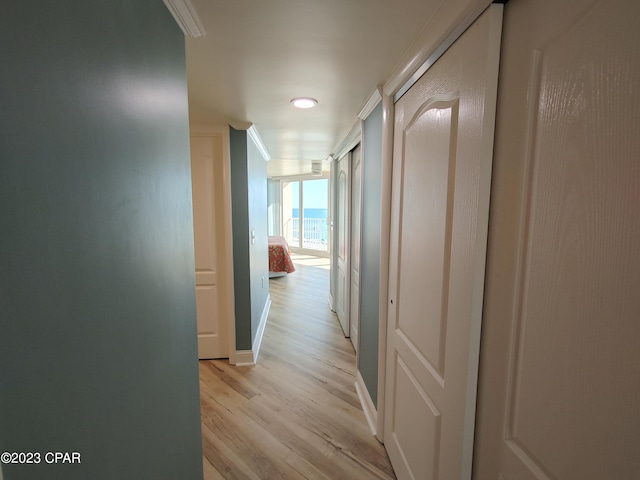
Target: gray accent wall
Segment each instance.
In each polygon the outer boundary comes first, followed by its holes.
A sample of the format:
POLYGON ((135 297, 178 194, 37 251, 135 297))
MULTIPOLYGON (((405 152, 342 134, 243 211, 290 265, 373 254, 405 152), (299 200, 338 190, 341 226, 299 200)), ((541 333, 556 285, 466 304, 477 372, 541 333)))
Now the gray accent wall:
POLYGON ((232 216, 235 309, 236 321, 236 350, 251 350, 268 297, 268 264, 267 187, 266 162, 245 130, 230 129, 232 216), (255 243, 251 242, 251 233, 255 231, 255 243))
POLYGON ((378 373, 379 306, 380 266, 381 232, 381 218, 382 214, 380 193, 382 186, 382 104, 380 103, 364 121, 363 132, 363 184, 361 261, 360 306, 360 338, 358 368, 373 402, 377 407, 378 373))
POLYGON ((90 0, 69 0, 62 2, 25 1, 0 3, 0 277, 0 452, 79 452, 81 464, 2 465, 4 479, 202 479, 202 471, 189 142, 184 36, 161 1, 114 2, 90 0))
POLYGON ((232 217, 233 256, 236 338, 236 350, 251 350, 252 343, 251 312, 251 278, 249 249, 250 245, 249 230, 248 164, 247 159, 247 131, 230 128, 231 189, 232 217))

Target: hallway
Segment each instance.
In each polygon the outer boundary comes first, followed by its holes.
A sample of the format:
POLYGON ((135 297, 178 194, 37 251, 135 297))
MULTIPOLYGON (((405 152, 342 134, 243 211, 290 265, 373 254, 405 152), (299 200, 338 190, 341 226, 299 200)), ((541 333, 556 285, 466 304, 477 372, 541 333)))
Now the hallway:
POLYGON ((329 309, 327 301, 329 286, 329 260, 294 254, 295 272, 287 276, 270 280, 271 309, 257 364, 253 367, 232 367, 224 360, 200 361, 200 376, 204 465, 204 480, 222 479, 317 479, 346 480, 395 478, 384 448, 371 434, 358 400, 354 385, 356 360, 352 345, 343 335, 336 317, 329 309))

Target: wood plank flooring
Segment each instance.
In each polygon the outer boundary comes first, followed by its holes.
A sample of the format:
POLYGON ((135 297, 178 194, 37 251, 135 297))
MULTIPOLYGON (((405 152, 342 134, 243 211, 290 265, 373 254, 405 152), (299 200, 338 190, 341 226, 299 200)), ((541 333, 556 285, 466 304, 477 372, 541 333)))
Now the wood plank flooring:
POLYGON ((233 367, 225 360, 200 361, 200 376, 204 469, 204 480, 225 479, 324 479, 329 480, 396 479, 383 446, 377 442, 370 432, 355 391, 355 355, 352 345, 344 336, 337 319, 328 306, 329 277, 328 260, 294 254, 295 273, 269 281, 272 304, 257 364, 252 367, 233 367))

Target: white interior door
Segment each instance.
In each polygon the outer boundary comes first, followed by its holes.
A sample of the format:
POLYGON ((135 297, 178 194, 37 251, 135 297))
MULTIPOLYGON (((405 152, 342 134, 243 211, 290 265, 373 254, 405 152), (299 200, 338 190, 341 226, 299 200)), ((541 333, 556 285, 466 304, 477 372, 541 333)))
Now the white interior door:
POLYGON ((220 210, 222 186, 220 176, 223 158, 223 136, 191 136, 192 194, 193 198, 195 258, 196 296, 198 340, 198 354, 200 359, 211 358, 229 358, 229 342, 226 322, 221 321, 221 290, 219 283, 221 258, 219 258, 218 237, 222 219, 217 218, 220 210))
POLYGON ((485 321, 483 330, 475 472, 479 478, 591 480, 640 479, 640 219, 637 212, 640 205, 640 3, 624 0, 510 1, 505 7, 505 36, 501 70, 487 278, 485 321))
POLYGON ((350 229, 350 170, 349 160, 350 154, 346 154, 339 161, 337 165, 338 169, 337 182, 337 204, 336 209, 337 217, 335 226, 337 229, 337 274, 336 297, 336 313, 346 337, 350 336, 350 322, 349 315, 350 311, 349 298, 349 291, 350 283, 349 278, 350 270, 349 259, 350 247, 349 243, 350 229))
POLYGON ((360 296, 359 292, 360 278, 361 217, 361 148, 359 144, 352 152, 351 165, 351 235, 350 242, 351 246, 350 251, 351 255, 350 260, 350 309, 350 339, 356 351, 358 350, 358 344, 359 320, 360 316, 359 309, 360 296))
POLYGON ((385 446, 399 479, 469 479, 471 475, 479 346, 485 259, 502 8, 496 5, 489 8, 395 105, 392 210, 384 433, 385 446))

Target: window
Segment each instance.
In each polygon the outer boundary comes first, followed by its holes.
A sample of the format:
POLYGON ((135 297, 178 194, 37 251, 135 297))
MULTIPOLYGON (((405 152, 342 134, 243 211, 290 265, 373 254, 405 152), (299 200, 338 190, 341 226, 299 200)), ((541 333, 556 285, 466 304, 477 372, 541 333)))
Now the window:
POLYGON ((292 248, 315 250, 327 252, 328 248, 329 233, 328 222, 328 179, 282 181, 282 218, 283 234, 292 248))

